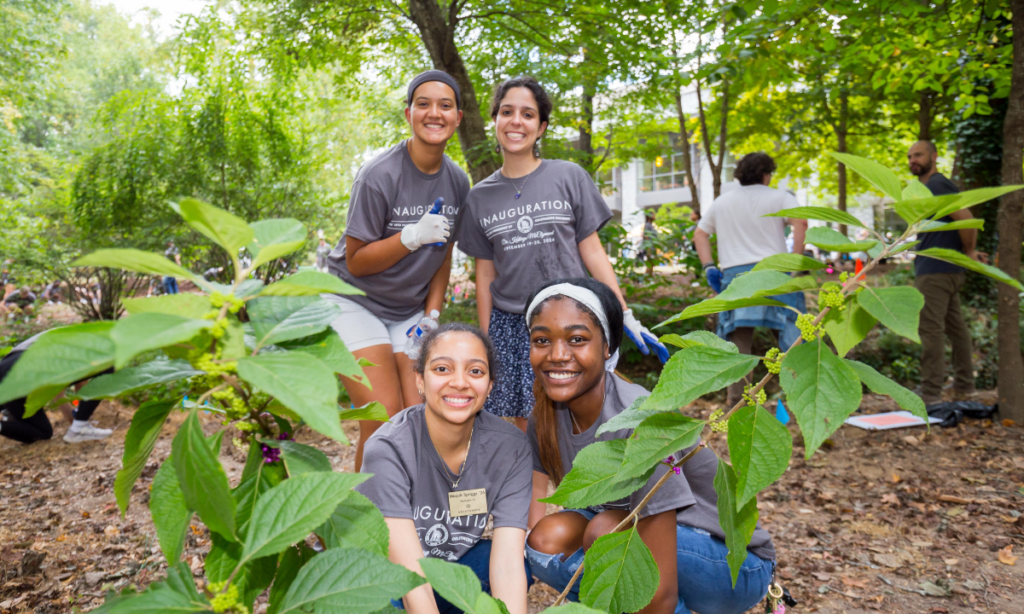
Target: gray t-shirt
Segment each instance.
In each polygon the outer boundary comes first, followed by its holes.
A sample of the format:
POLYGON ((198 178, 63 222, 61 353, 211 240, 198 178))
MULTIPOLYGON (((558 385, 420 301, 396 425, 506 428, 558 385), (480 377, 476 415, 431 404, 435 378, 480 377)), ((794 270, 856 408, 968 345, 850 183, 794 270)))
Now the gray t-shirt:
POLYGON ((613 215, 590 176, 578 165, 564 160, 543 160, 538 168, 527 176, 511 180, 498 171, 474 186, 467 200, 468 213, 458 235, 459 249, 472 257, 494 261, 497 274, 490 288, 494 307, 510 313, 524 314, 528 296, 546 280, 588 276, 577 244, 603 226, 613 215), (517 189, 521 189, 520 198, 515 198, 517 189))
MULTIPOLYGON (((450 518, 448 511, 448 494, 453 491, 444 471, 444 465, 430 439, 425 420, 425 407, 421 404, 404 410, 380 427, 366 442, 361 472, 374 475, 355 489, 372 500, 385 517, 413 519, 425 557, 457 561, 479 541, 488 520, 488 513, 450 518)), ((449 468, 448 472, 458 483, 457 492, 486 488, 487 510, 494 520, 494 527, 512 527, 526 529, 532 488, 531 453, 526 437, 516 427, 485 411, 477 413, 468 455, 461 478, 449 468)))
POLYGON ((446 155, 440 170, 434 174, 423 173, 413 164, 404 141, 389 149, 361 167, 352 186, 345 230, 337 245, 327 257, 328 271, 365 292, 366 296, 346 295, 345 298, 360 304, 381 319, 399 321, 423 311, 430 281, 444 261, 450 242, 454 240, 469 189, 468 176, 446 155), (345 242, 348 236, 368 243, 382 240, 401 232, 404 227, 418 222, 440 196, 445 199, 442 212, 448 219, 452 229, 449 243, 441 246, 426 245, 406 256, 390 268, 377 274, 358 277, 351 274, 346 263, 345 242))
MULTIPOLYGON (((718 521, 717 494, 714 490, 713 482, 717 467, 717 456, 710 450, 705 448, 684 464, 682 476, 670 478, 640 513, 644 517, 673 509, 677 510, 677 523, 703 530, 723 540, 724 534, 718 521)), ((650 393, 639 385, 629 383, 612 373, 605 376, 605 402, 598 420, 581 434, 573 435, 568 407, 556 403, 559 448, 564 471, 568 473, 577 454, 584 448, 594 442, 628 438, 632 435, 632 429, 625 429, 603 434, 595 438, 595 434, 601 425, 628 408, 636 399, 650 393)), ((669 469, 661 464, 645 485, 627 498, 602 505, 592 510, 611 509, 629 510, 635 508, 655 484, 669 469)), ((762 559, 775 559, 775 551, 769 533, 758 523, 748 549, 762 559)), ((547 474, 540 461, 535 418, 530 416, 527 433, 533 453, 533 470, 547 474)), ((690 448, 678 453, 677 457, 689 452, 690 448)))

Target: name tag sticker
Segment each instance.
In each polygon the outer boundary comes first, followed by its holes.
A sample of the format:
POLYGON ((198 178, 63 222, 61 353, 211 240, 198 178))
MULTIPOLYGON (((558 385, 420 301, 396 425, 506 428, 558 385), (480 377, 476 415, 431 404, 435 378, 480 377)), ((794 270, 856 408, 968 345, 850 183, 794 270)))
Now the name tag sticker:
POLYGON ((456 517, 487 513, 486 490, 485 488, 463 491, 451 492, 448 494, 449 502, 449 516, 456 517))

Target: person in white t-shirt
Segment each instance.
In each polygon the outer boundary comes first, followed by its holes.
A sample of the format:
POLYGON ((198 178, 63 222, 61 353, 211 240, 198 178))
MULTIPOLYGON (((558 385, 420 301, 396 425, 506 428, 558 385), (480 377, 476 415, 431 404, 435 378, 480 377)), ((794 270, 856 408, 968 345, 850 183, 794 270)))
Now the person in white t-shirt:
MULTIPOLYGON (((736 166, 735 176, 741 186, 720 196, 705 210, 694 234, 694 243, 709 283, 716 294, 722 292, 737 275, 748 272, 763 259, 776 254, 789 252, 785 230, 787 225, 792 227, 793 253, 803 254, 807 220, 763 216, 799 206, 794 196, 788 192, 770 187, 771 178, 776 169, 775 161, 763 151, 745 155, 736 166), (710 235, 717 235, 719 263, 715 264, 710 243, 710 235)), ((776 331, 782 349, 788 348, 800 334, 795 325, 796 313, 784 307, 755 306, 719 313, 716 335, 734 343, 742 353, 751 354, 754 328, 764 326, 776 331)), ((771 297, 804 312, 806 308, 802 291, 771 297)), ((729 387, 727 403, 734 404, 742 397, 744 383, 749 383, 749 376, 729 387)))

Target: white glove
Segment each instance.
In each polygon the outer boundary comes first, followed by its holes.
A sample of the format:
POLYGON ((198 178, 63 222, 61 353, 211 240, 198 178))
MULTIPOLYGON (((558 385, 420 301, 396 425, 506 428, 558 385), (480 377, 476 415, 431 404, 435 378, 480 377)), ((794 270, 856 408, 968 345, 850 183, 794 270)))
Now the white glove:
POLYGON ((665 364, 669 357, 669 353, 666 347, 645 327, 637 320, 633 314, 631 309, 624 310, 624 332, 638 348, 642 354, 646 355, 650 353, 648 345, 655 349, 656 354, 661 362, 665 364))
POLYGON ((401 241, 404 246, 411 251, 415 251, 424 245, 446 243, 449 236, 449 223, 446 216, 428 211, 417 223, 405 226, 401 232, 401 241))

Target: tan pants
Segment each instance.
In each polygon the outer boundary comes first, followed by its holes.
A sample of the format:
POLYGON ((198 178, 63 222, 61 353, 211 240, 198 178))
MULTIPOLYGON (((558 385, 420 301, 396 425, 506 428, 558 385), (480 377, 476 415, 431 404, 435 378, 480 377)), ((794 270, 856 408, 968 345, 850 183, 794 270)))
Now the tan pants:
POLYGON ((975 389, 972 362, 972 341, 960 308, 959 290, 964 282, 964 273, 937 273, 920 276, 915 279, 915 286, 924 296, 924 306, 920 314, 919 333, 922 345, 921 358, 921 392, 923 397, 940 397, 946 376, 944 348, 944 335, 949 337, 952 345, 952 359, 954 374, 954 389, 959 392, 971 392, 975 389))

